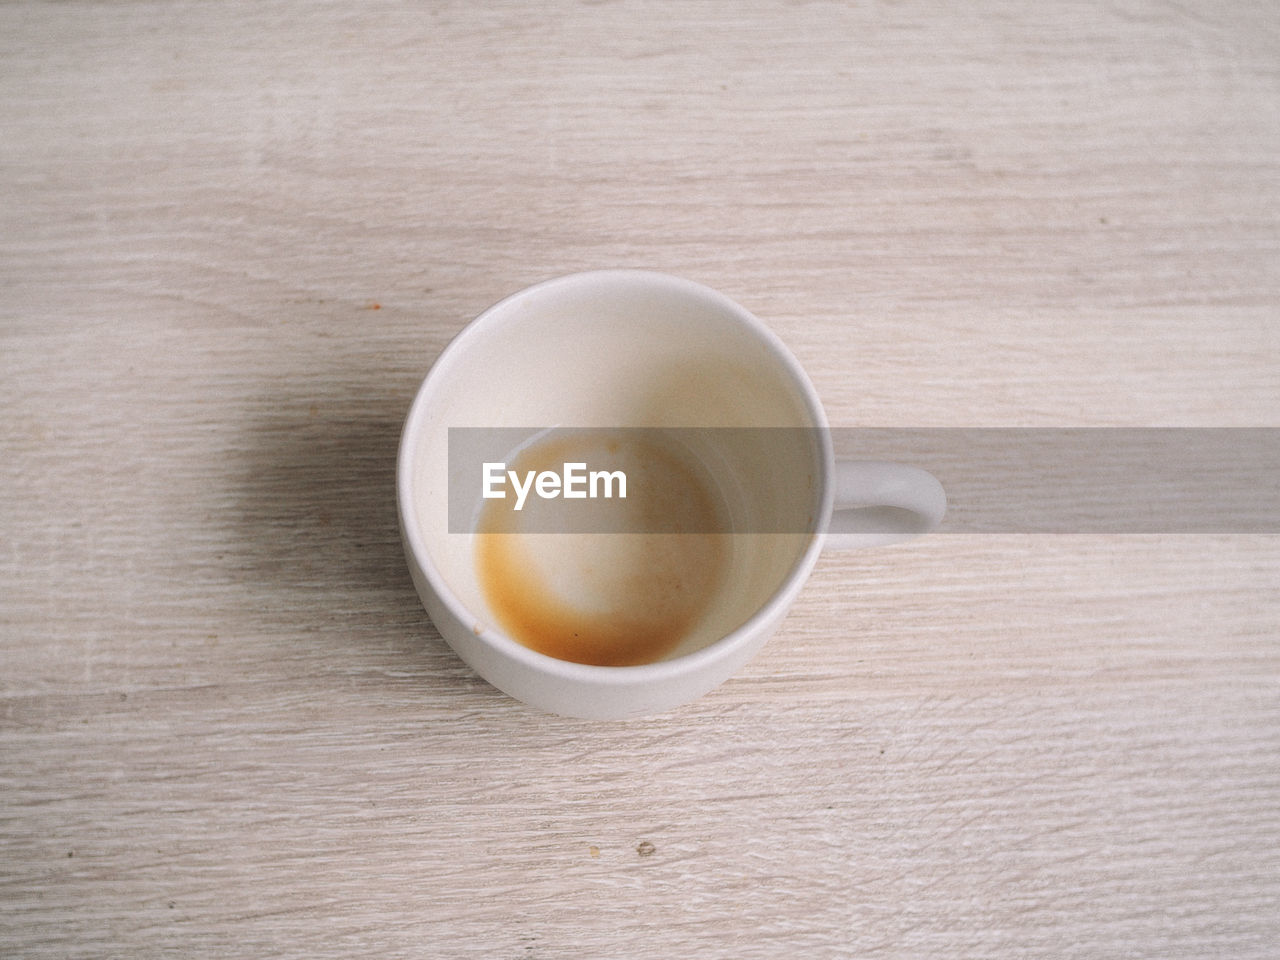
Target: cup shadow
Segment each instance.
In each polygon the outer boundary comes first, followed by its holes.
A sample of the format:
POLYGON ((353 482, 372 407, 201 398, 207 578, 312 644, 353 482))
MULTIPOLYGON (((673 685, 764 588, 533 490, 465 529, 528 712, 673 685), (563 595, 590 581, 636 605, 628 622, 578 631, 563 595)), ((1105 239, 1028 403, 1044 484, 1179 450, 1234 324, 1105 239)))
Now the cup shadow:
POLYGON ((233 578, 240 581, 266 634, 294 638, 303 634, 315 642, 341 646, 333 652, 350 657, 354 648, 377 648, 381 660, 389 656, 407 671, 468 675, 470 671, 454 657, 427 616, 413 586, 402 552, 397 519, 395 469, 402 422, 412 397, 412 384, 398 391, 352 382, 350 370, 328 382, 323 375, 299 378, 287 385, 274 385, 257 398, 239 439, 231 516, 233 578))
POLYGON ((408 603, 413 591, 401 558, 395 508, 395 462, 399 433, 399 410, 339 408, 323 400, 310 403, 282 396, 269 402, 272 408, 248 428, 246 469, 237 509, 246 556, 245 572, 272 584, 297 587, 322 586, 337 590, 392 590, 408 603))

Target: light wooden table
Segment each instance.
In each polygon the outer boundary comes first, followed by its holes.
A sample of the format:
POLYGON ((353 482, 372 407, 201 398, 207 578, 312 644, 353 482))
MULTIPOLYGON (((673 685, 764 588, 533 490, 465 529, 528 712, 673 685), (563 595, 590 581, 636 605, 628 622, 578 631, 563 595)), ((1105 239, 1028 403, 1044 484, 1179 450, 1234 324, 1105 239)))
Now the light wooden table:
POLYGON ((838 426, 1278 425, 1280 409, 1280 16, 1274 2, 904 3, 671 3, 4 3, 0 12, 0 953, 6 957, 814 958, 819 957, 1272 958, 1280 942, 1280 538, 1263 536, 936 536, 908 546, 824 559, 781 633, 737 678, 696 704, 653 719, 605 725, 537 715, 478 680, 441 642, 410 587, 395 529, 393 465, 401 418, 431 359, 469 317, 527 282, 587 267, 637 264, 686 275, 721 289, 766 319, 806 365, 838 426))

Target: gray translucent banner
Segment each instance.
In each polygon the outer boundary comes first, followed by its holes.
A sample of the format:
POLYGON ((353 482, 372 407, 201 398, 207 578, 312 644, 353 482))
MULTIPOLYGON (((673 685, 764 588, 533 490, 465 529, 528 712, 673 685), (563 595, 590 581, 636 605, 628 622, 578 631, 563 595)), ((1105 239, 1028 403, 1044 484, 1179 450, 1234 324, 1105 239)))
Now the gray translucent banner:
MULTIPOLYGON (((837 460, 889 461, 921 467, 936 476, 946 491, 949 506, 939 533, 1151 534, 1156 533, 1280 533, 1280 428, 832 428, 829 433, 837 460)), ((821 436, 813 430, 785 428, 574 429, 528 428, 451 428, 449 432, 449 531, 661 533, 680 532, 805 533, 816 513, 821 436), (626 497, 622 497, 618 473, 626 476, 626 497)))

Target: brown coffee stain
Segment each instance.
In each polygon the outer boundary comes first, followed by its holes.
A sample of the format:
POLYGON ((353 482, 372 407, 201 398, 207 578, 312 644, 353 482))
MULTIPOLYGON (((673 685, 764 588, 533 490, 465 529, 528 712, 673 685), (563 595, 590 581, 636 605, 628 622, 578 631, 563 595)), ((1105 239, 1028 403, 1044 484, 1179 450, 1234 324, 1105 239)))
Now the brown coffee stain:
MULTIPOLYGON (((558 469, 566 462, 628 466, 628 498, 613 505, 642 521, 661 515, 665 530, 674 516, 676 533, 521 533, 521 525, 538 521, 513 510, 513 498, 489 501, 481 516, 476 539, 476 564, 481 588, 499 626, 513 638, 536 651, 562 660, 604 666, 627 666, 653 662, 670 653, 696 625, 721 582, 728 553, 726 537, 717 531, 717 501, 702 479, 671 453, 627 436, 617 439, 566 436, 547 440, 528 449, 509 466, 523 475, 527 470, 558 469)), ((536 509, 531 497, 524 510, 536 509)))
POLYGON ((626 666, 654 662, 679 644, 700 615, 719 575, 719 547, 713 535, 683 534, 644 535, 620 534, 638 540, 632 547, 639 564, 652 564, 652 570, 621 573, 613 580, 604 610, 587 610, 561 598, 536 571, 526 554, 520 534, 488 534, 478 537, 478 564, 487 600, 501 626, 516 640, 545 655, 574 662, 608 666, 626 666))

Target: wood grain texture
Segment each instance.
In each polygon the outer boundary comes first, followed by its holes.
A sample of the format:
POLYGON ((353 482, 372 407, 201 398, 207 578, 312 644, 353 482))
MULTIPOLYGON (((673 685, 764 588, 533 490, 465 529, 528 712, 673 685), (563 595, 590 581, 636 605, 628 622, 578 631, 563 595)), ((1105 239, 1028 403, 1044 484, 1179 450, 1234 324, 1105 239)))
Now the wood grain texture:
POLYGON ((683 710, 622 725, 536 715, 478 680, 440 641, 412 592, 395 531, 393 464, 401 419, 430 360, 471 315, 526 282, 595 265, 654 266, 714 285, 767 319, 810 371, 834 423, 855 426, 1266 425, 1280 421, 1280 17, 1272 3, 900 3, 309 4, 0 4, 0 920, 0 954, 16 957, 1115 957, 1273 957, 1280 933, 1280 542, 1269 536, 939 536, 900 548, 825 558, 778 637, 733 682, 683 710))

